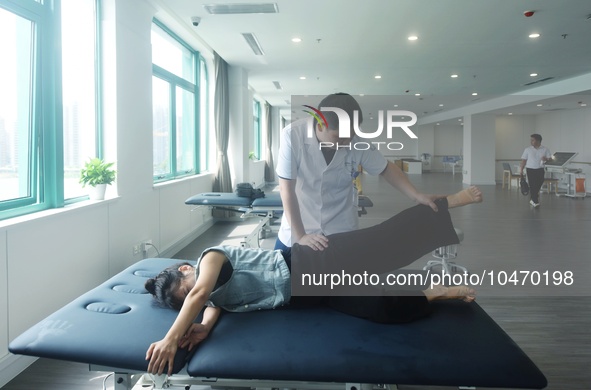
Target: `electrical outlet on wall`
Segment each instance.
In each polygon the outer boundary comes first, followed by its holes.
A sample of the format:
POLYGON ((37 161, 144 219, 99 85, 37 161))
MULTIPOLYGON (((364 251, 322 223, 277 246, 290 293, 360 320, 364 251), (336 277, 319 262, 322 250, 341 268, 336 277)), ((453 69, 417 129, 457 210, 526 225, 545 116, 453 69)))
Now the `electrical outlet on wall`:
POLYGON ((142 252, 144 255, 145 256, 147 255, 148 251, 153 244, 151 239, 146 239, 148 240, 144 240, 141 244, 141 248, 142 252))

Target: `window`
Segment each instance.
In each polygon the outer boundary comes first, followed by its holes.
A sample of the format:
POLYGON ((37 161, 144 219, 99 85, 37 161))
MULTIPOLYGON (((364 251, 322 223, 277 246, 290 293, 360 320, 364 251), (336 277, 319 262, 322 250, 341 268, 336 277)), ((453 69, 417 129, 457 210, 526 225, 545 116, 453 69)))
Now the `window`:
POLYGON ((256 159, 262 159, 261 152, 262 148, 261 147, 261 106, 259 101, 253 99, 253 117, 254 139, 254 147, 253 151, 256 159))
POLYGON ((207 67, 203 58, 200 58, 199 63, 199 76, 200 106, 199 110, 200 114, 200 121, 199 125, 200 131, 200 171, 209 171, 212 164, 211 159, 216 156, 215 148, 211 154, 210 140, 215 139, 215 135, 209 125, 209 112, 210 108, 209 103, 210 102, 209 95, 207 67))
POLYGON ((96 156, 96 110, 95 65, 96 0, 64 0, 52 2, 21 0, 16 7, 12 1, 0 0, 0 51, 2 60, 0 64, 0 178, 0 220, 44 209, 64 206, 66 198, 81 196, 78 181, 81 154, 92 148, 92 156, 96 156), (58 39, 61 28, 63 40, 58 39), (61 27, 56 24, 61 19, 61 27))
POLYGON ((96 42, 95 7, 94 0, 61 0, 62 8, 62 75, 63 115, 64 193, 65 200, 88 195, 86 191, 79 182, 80 170, 89 159, 101 156, 100 146, 96 140, 100 138, 98 133, 97 86, 98 82, 97 77, 98 72, 95 65, 96 42))
POLYGON ((0 184, 0 200, 3 204, 3 209, 37 203, 38 186, 37 179, 37 145, 33 144, 37 137, 38 131, 34 125, 37 117, 35 110, 35 94, 34 81, 37 77, 36 62, 37 58, 36 45, 36 32, 37 24, 33 21, 4 9, 0 7, 0 52, 3 58, 0 62, 0 116, 0 184))
POLYGON ((201 62, 197 63, 198 53, 192 49, 158 21, 154 21, 152 29, 153 95, 153 173, 155 181, 167 180, 199 172, 199 164, 201 160, 198 152, 201 139, 198 129, 198 125, 202 125, 200 113, 201 108, 200 99, 203 95, 196 80, 202 80, 199 74, 202 69, 201 62))

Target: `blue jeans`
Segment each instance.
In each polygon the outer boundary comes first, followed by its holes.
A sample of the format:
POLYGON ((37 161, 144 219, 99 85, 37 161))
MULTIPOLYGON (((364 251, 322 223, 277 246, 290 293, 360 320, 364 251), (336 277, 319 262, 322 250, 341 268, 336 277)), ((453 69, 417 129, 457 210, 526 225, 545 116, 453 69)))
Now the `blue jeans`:
POLYGON ((284 258, 287 264, 291 271, 291 247, 286 246, 278 237, 275 244, 274 250, 281 250, 284 258))

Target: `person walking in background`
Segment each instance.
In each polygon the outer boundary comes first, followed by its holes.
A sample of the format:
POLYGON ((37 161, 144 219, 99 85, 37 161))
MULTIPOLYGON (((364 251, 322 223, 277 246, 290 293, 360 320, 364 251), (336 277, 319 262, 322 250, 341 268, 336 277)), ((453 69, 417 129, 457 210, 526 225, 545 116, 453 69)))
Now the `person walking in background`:
POLYGON ((544 182, 545 172, 544 163, 552 157, 549 149, 541 145, 542 137, 540 134, 532 134, 530 140, 531 145, 524 150, 521 158, 520 171, 520 175, 523 175, 523 170, 525 167, 530 188, 530 205, 537 209, 540 206, 539 195, 540 190, 544 182))

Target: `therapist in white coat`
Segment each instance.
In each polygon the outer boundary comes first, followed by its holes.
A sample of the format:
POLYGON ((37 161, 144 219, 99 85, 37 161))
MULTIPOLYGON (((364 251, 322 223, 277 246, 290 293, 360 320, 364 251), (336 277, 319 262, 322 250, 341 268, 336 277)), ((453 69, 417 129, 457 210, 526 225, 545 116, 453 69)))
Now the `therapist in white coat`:
MULTIPOLYGON (((353 147, 345 147, 358 138, 339 138, 339 122, 336 113, 324 111, 326 122, 314 120, 314 135, 308 131, 310 121, 305 119, 294 122, 282 130, 276 172, 279 178, 279 185, 284 211, 275 248, 289 253, 292 244, 297 243, 308 246, 315 250, 322 250, 330 245, 325 235, 350 231, 358 229, 357 194, 352 182, 359 164, 371 175, 382 175, 387 182, 417 203, 427 205, 437 211, 434 201, 438 196, 419 193, 399 167, 389 161, 374 147, 364 150, 358 150, 353 147)), ((342 109, 353 119, 356 110, 362 123, 361 107, 351 95, 339 93, 330 95, 323 99, 318 108, 335 107, 342 109)))

